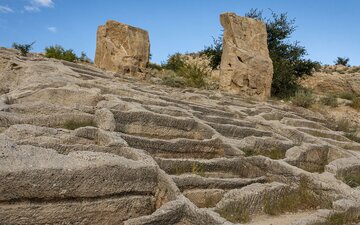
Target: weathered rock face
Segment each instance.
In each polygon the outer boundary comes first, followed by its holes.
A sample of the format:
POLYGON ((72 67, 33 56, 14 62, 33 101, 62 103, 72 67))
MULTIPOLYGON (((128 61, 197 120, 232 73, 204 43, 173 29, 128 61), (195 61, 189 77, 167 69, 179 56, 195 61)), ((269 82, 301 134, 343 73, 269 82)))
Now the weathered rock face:
POLYGON ((321 94, 339 94, 348 93, 353 94, 360 97, 360 67, 358 68, 356 67, 350 68, 338 66, 331 67, 325 67, 321 69, 321 71, 315 73, 311 76, 306 77, 305 79, 301 81, 301 85, 307 88, 311 89, 315 92, 321 94))
POLYGON ((144 82, 136 82, 135 78, 114 76, 90 65, 70 63, 36 56, 20 57, 11 50, 0 48, 0 225, 41 225, 45 224, 78 225, 233 225, 253 219, 256 224, 299 225, 322 224, 333 213, 341 213, 346 217, 360 215, 360 144, 347 139, 342 132, 329 130, 325 117, 305 109, 295 108, 280 103, 243 101, 244 99, 207 90, 185 89, 173 89, 144 82), (305 188, 307 198, 314 195, 315 205, 301 207, 304 212, 296 212, 294 206, 282 210, 268 220, 263 217, 271 209, 276 209, 284 205, 284 201, 299 202, 299 198, 288 198, 288 193, 303 193, 305 188), (333 201, 333 210, 328 210, 321 202, 333 201), (305 185, 299 182, 302 178, 308 181, 305 185), (311 213, 311 222, 306 221, 311 213))
POLYGON ((224 29, 223 54, 220 69, 220 88, 235 94, 239 94, 253 97, 257 99, 264 100, 270 96, 273 73, 273 69, 272 60, 270 59, 267 44, 267 35, 265 23, 252 19, 238 16, 233 13, 225 13, 221 15, 221 23, 224 29))
POLYGON ((138 72, 142 72, 146 66, 149 60, 150 48, 149 36, 147 31, 124 24, 111 20, 104 25, 99 27, 97 33, 97 42, 95 60, 95 64, 99 67, 103 69, 115 72, 135 74, 138 72))

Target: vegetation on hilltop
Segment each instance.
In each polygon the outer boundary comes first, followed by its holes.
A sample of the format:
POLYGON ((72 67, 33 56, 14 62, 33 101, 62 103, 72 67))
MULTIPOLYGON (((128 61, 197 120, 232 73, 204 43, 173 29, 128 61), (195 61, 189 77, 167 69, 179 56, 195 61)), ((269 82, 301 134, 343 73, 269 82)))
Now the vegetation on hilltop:
MULTIPOLYGON (((270 56, 273 62, 274 70, 274 74, 272 86, 272 96, 283 98, 288 98, 295 95, 295 94, 300 88, 300 86, 297 79, 305 75, 311 75, 314 69, 318 69, 320 67, 320 63, 309 60, 304 58, 307 54, 305 47, 299 45, 298 41, 292 42, 294 43, 289 42, 291 35, 295 32, 296 28, 294 19, 289 19, 286 13, 277 14, 273 12, 271 14, 271 18, 267 18, 263 17, 263 12, 256 9, 253 9, 244 16, 263 21, 266 25, 268 36, 267 40, 270 56)), ((222 46, 222 35, 218 39, 214 39, 213 44, 200 51, 200 54, 206 54, 211 60, 210 65, 213 69, 218 68, 221 62, 221 57, 223 49, 222 46)))
POLYGON ((311 75, 314 69, 318 68, 321 64, 304 58, 307 54, 305 47, 299 45, 298 41, 291 43, 289 40, 291 36, 296 30, 295 21, 294 19, 289 19, 287 13, 277 14, 273 12, 271 14, 271 18, 266 18, 262 16, 263 12, 256 9, 252 9, 245 16, 263 21, 266 25, 268 36, 267 40, 270 56, 273 62, 274 72, 272 87, 272 95, 281 98, 287 98, 295 95, 299 89, 298 78, 299 78, 305 75, 311 75))
POLYGON ((64 49, 62 46, 58 45, 53 45, 55 46, 50 46, 45 48, 45 57, 49 58, 53 58, 66 61, 73 62, 77 61, 91 63, 91 61, 84 52, 81 52, 81 56, 79 57, 76 55, 72 49, 64 49))
POLYGON ((338 58, 334 61, 335 65, 339 65, 348 66, 346 67, 350 66, 349 63, 350 59, 346 57, 336 57, 338 58))
POLYGON ((15 42, 11 46, 17 50, 19 50, 21 55, 23 56, 27 56, 27 55, 30 51, 35 43, 35 41, 29 44, 19 44, 15 42))

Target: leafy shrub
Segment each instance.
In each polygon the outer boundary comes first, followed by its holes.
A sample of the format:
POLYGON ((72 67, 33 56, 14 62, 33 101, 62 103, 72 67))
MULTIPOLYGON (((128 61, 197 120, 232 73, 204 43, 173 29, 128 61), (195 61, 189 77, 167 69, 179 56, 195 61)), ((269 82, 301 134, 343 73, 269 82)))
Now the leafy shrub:
POLYGON ((178 74, 186 79, 187 86, 199 88, 204 86, 205 84, 205 80, 203 79, 207 76, 206 75, 205 69, 202 68, 197 65, 184 64, 183 67, 180 68, 178 72, 178 74))
POLYGON ((31 49, 32 51, 32 46, 36 43, 34 42, 30 43, 32 44, 23 44, 13 43, 12 46, 14 48, 17 50, 19 50, 22 56, 27 56, 27 55, 30 51, 31 49))
POLYGON ((221 36, 216 39, 213 36, 213 44, 209 46, 205 47, 205 49, 199 52, 201 56, 202 55, 206 55, 210 60, 210 65, 212 69, 216 69, 220 66, 223 49, 223 37, 221 36))
POLYGON ((338 105, 337 98, 333 95, 330 95, 326 96, 321 99, 321 103, 325 105, 333 107, 337 107, 338 105))
POLYGON ((62 46, 58 45, 53 46, 47 47, 45 49, 45 57, 49 58, 53 58, 67 61, 72 62, 76 61, 78 58, 72 49, 65 50, 62 46))
POLYGON ((174 71, 174 76, 165 76, 162 83, 173 87, 182 87, 184 86, 200 88, 205 86, 205 78, 207 75, 206 69, 199 66, 195 64, 189 64, 184 61, 180 53, 177 53, 168 57, 167 63, 162 65, 162 68, 174 71))
POLYGON ((180 53, 176 53, 174 54, 169 56, 167 61, 166 64, 164 64, 161 66, 165 69, 171 70, 175 72, 178 72, 183 66, 184 68, 185 63, 183 59, 182 58, 180 53))
POLYGON ((308 108, 314 103, 315 99, 311 91, 307 90, 305 90, 301 89, 296 92, 294 97, 292 98, 292 102, 294 105, 306 108, 308 108))
POLYGON ((348 64, 350 60, 349 58, 345 57, 336 57, 338 58, 334 61, 335 65, 339 65, 348 66, 350 65, 348 64))
POLYGON ((320 68, 320 63, 304 59, 304 57, 307 53, 305 47, 299 45, 299 42, 290 43, 289 40, 296 28, 294 19, 289 19, 286 13, 277 14, 272 12, 272 17, 269 19, 262 17, 262 11, 255 9, 251 9, 245 16, 265 22, 268 35, 267 39, 270 56, 273 62, 274 74, 272 85, 272 95, 281 98, 287 98, 293 96, 299 89, 298 78, 307 75, 311 75, 314 69, 320 68))

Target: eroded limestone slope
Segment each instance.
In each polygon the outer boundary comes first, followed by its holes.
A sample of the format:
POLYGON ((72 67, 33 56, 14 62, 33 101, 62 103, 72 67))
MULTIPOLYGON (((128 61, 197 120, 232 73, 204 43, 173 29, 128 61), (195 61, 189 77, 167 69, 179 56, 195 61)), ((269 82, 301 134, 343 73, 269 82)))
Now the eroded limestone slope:
POLYGON ((307 110, 273 102, 260 103, 217 92, 192 89, 173 89, 103 72, 91 66, 46 59, 38 56, 20 57, 12 50, 0 48, 0 179, 0 224, 111 224, 146 225, 157 224, 196 225, 246 223, 252 221, 259 223, 265 215, 271 215, 280 224, 306 225, 327 224, 335 216, 340 215, 350 220, 345 223, 359 222, 360 210, 360 144, 347 139, 342 132, 331 131, 322 116, 307 110))

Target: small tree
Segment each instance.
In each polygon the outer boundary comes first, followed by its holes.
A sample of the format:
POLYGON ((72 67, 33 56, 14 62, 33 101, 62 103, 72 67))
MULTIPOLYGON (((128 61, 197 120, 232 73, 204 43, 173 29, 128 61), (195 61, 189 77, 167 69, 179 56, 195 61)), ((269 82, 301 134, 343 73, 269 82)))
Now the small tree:
POLYGON ((178 72, 180 69, 184 67, 185 63, 183 59, 182 58, 180 53, 176 53, 167 57, 169 58, 165 64, 162 64, 162 66, 164 69, 173 70, 174 72, 178 72))
POLYGON ((221 60, 223 49, 223 37, 221 34, 216 40, 213 36, 213 44, 207 47, 205 47, 205 49, 199 52, 201 56, 202 55, 205 55, 210 58, 210 65, 212 68, 213 69, 217 69, 221 62, 221 60))
POLYGON ((67 61, 72 62, 76 61, 78 59, 76 55, 73 51, 72 49, 67 49, 69 50, 65 50, 63 54, 63 60, 67 61))
POLYGON ((78 59, 76 55, 73 51, 72 49, 65 50, 62 46, 58 45, 53 46, 47 47, 45 49, 45 57, 49 58, 53 58, 67 61, 72 62, 76 61, 78 59))
POLYGON ((87 56, 85 52, 81 52, 81 56, 77 59, 82 62, 91 63, 91 59, 87 56))
POLYGON ((350 59, 346 57, 336 57, 338 58, 334 61, 335 65, 336 65, 351 66, 347 63, 349 63, 350 59))
POLYGON ((299 42, 290 43, 289 39, 296 29, 295 23, 295 19, 289 19, 286 13, 277 14, 273 12, 271 14, 271 18, 269 19, 262 17, 262 12, 256 9, 252 9, 245 16, 265 22, 268 35, 267 39, 270 56, 273 62, 274 74, 272 85, 272 95, 283 98, 287 98, 294 95, 297 91, 299 89, 298 78, 307 75, 311 75, 314 68, 319 68, 320 63, 305 59, 304 58, 307 53, 305 47, 299 45, 299 42))
POLYGON ((164 83, 176 87, 186 86, 200 88, 205 86, 205 77, 208 75, 206 70, 196 64, 189 64, 185 61, 180 53, 176 53, 169 56, 167 62, 163 63, 161 67, 165 69, 174 71, 174 76, 169 76, 165 77, 164 83))
POLYGON ((31 49, 32 51, 32 47, 35 43, 35 41, 30 44, 22 44, 14 43, 13 42, 12 47, 20 51, 21 55, 23 56, 27 56, 27 55, 30 51, 31 49))
POLYGON ((63 58, 63 54, 65 51, 63 47, 59 45, 53 45, 55 46, 50 46, 45 48, 45 57, 50 58, 61 59, 63 58))

